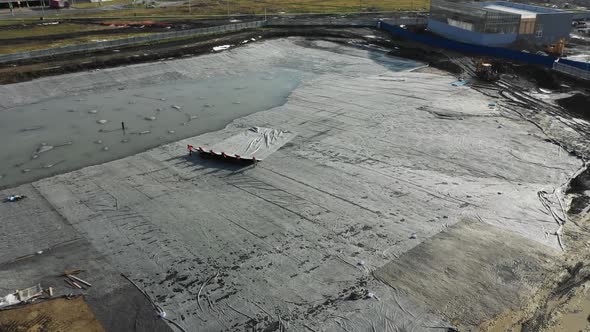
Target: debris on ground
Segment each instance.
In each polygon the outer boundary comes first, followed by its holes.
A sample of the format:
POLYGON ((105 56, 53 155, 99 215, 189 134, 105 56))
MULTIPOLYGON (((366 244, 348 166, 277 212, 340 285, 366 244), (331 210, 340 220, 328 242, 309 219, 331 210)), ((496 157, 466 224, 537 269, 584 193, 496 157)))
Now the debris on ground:
POLYGON ((349 294, 347 299, 352 301, 357 300, 364 299, 367 295, 369 292, 365 289, 360 289, 356 290, 349 294))
POLYGON ((451 85, 459 87, 459 86, 463 86, 467 84, 467 81, 462 79, 451 83, 451 85))
POLYGON ((77 283, 74 281, 68 279, 64 279, 64 281, 70 288, 77 289, 82 289, 82 286, 81 286, 77 283))
POLYGON ((359 288, 361 289, 353 290, 346 298, 346 300, 350 300, 352 301, 364 299, 374 299, 372 298, 379 300, 375 293, 371 292, 364 288, 359 288))
POLYGON ((42 295, 43 295, 43 289, 40 284, 21 290, 18 290, 13 293, 9 294, 2 298, 0 298, 0 308, 10 306, 24 302, 30 301, 31 300, 42 295))
POLYGON ((0 298, 0 308, 8 306, 11 306, 20 303, 21 301, 17 298, 16 293, 12 293, 0 298))
POLYGON ((232 46, 230 45, 222 45, 220 46, 216 46, 211 49, 215 52, 217 52, 222 51, 230 48, 232 46))
POLYGON ((92 287, 92 285, 86 281, 75 276, 71 275, 66 275, 67 277, 73 281, 75 281, 85 285, 89 287, 92 287))
POLYGON ((28 196, 22 195, 11 195, 6 198, 5 198, 4 202, 16 202, 26 198, 28 196))

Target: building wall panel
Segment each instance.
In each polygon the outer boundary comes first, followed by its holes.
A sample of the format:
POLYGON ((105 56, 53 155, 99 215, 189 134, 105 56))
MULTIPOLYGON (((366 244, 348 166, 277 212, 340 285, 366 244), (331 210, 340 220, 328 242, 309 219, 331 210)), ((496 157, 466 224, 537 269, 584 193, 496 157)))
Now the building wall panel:
POLYGON ((433 32, 447 38, 467 43, 470 43, 478 45, 489 45, 493 46, 502 45, 507 45, 515 41, 517 37, 517 33, 505 33, 489 34, 466 30, 446 24, 448 23, 440 22, 435 20, 429 19, 428 24, 428 29, 433 32))
POLYGON ((545 43, 545 44, 558 42, 560 38, 564 38, 568 39, 571 29, 571 23, 573 19, 573 13, 562 12, 564 13, 558 13, 538 14, 535 23, 535 32, 532 38, 534 42, 539 43, 545 43))
POLYGON ((519 32, 520 35, 530 35, 534 34, 535 30, 535 26, 536 18, 523 18, 520 23, 519 32))

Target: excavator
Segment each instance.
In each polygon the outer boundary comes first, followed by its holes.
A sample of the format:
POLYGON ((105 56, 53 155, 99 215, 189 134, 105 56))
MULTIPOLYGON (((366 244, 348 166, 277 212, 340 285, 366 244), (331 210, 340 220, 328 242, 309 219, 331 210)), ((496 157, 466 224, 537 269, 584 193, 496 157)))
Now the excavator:
POLYGON ((476 66, 476 70, 475 72, 478 77, 479 78, 486 81, 494 81, 498 79, 499 79, 499 75, 498 71, 494 66, 492 63, 484 61, 483 59, 480 59, 476 66))
POLYGON ((566 39, 562 38, 556 44, 552 44, 546 45, 545 52, 548 54, 555 56, 562 56, 565 48, 565 40, 566 39))

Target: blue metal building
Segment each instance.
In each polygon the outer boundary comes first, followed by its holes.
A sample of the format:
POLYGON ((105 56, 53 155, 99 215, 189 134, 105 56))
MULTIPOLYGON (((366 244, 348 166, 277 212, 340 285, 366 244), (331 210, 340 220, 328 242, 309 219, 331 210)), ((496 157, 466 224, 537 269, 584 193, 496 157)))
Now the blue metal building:
POLYGON ((480 45, 497 46, 508 45, 520 39, 537 44, 549 44, 558 42, 562 38, 568 39, 570 33, 573 14, 565 11, 523 4, 502 1, 480 2, 455 2, 443 0, 432 0, 428 28, 432 32, 454 40, 480 45))

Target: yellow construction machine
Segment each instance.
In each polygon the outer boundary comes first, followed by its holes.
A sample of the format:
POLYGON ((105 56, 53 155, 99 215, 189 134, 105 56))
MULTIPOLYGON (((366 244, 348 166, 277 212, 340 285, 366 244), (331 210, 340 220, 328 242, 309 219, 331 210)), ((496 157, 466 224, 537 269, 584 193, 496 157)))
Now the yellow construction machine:
POLYGON ((498 79, 499 75, 497 70, 492 63, 486 61, 482 59, 477 63, 475 74, 481 79, 487 81, 494 81, 498 79))
POLYGON ((555 56, 562 56, 565 49, 565 40, 566 39, 562 38, 556 44, 552 44, 546 45, 545 52, 548 54, 555 56))

